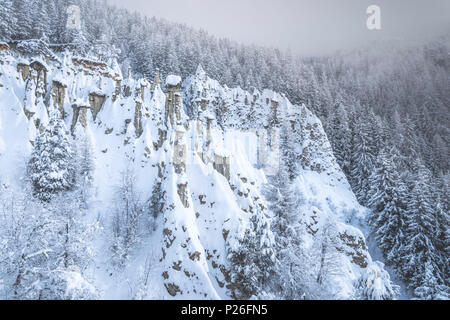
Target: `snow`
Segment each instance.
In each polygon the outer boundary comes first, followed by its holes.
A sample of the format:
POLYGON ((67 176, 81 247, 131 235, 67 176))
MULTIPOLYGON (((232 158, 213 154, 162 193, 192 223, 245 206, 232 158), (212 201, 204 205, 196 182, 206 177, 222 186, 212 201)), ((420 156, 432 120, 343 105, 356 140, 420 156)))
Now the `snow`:
POLYGON ((90 108, 89 100, 86 98, 77 98, 73 101, 73 105, 79 108, 90 108))
POLYGON ((181 77, 176 75, 168 75, 166 79, 166 86, 168 86, 175 87, 180 85, 182 81, 181 77))

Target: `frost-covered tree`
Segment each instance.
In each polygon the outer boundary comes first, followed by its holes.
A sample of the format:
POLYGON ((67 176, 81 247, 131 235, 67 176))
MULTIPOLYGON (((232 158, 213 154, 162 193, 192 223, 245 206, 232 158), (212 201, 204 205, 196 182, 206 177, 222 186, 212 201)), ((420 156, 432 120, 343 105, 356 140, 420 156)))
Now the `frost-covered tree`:
POLYGON ((145 263, 145 264, 138 269, 137 283, 135 285, 133 289, 136 288, 134 293, 132 294, 134 300, 142 300, 146 299, 148 294, 150 282, 151 280, 151 274, 153 267, 151 263, 153 257, 149 256, 147 256, 145 263))
POLYGON ((269 179, 269 184, 265 187, 264 194, 272 214, 271 228, 275 238, 275 243, 277 263, 276 267, 277 271, 274 277, 277 294, 288 299, 300 299, 304 293, 304 282, 299 279, 305 279, 301 275, 305 267, 305 254, 300 248, 300 240, 301 238, 299 225, 301 213, 300 208, 303 203, 303 198, 295 189, 291 182, 285 161, 281 161, 277 174, 269 179))
POLYGON ((409 286, 414 289, 423 288, 414 293, 420 298, 425 298, 429 296, 430 292, 439 293, 439 286, 444 284, 443 275, 441 269, 443 265, 442 256, 436 247, 436 242, 439 230, 435 213, 431 201, 430 172, 419 160, 417 163, 417 174, 415 178, 415 185, 410 193, 408 205, 408 214, 406 239, 404 248, 401 252, 402 258, 402 269, 404 277, 410 279, 409 286))
POLYGON ((89 278, 86 271, 92 260, 93 254, 92 243, 96 228, 95 224, 86 223, 83 219, 83 215, 76 197, 66 194, 54 198, 49 202, 44 203, 29 196, 30 192, 27 187, 19 192, 9 187, 3 187, 0 197, 1 227, 0 237, 2 245, 0 247, 0 273, 4 278, 4 288, 8 294, 7 299, 94 299, 98 297, 95 287, 89 282, 89 278))
POLYGON ((79 194, 79 198, 82 205, 87 210, 89 198, 91 193, 91 189, 93 182, 93 172, 95 168, 92 146, 89 136, 84 130, 80 130, 77 136, 76 150, 75 159, 76 188, 79 194))
POLYGON ((337 251, 337 247, 339 246, 337 234, 336 222, 331 220, 325 222, 320 233, 320 237, 318 242, 319 250, 317 251, 319 263, 317 272, 316 281, 322 288, 330 292, 331 290, 329 283, 330 277, 341 274, 341 267, 339 263, 339 255, 337 251))
POLYGON ((164 211, 164 209, 166 205, 165 193, 163 189, 162 188, 162 184, 161 179, 158 178, 155 182, 149 202, 149 208, 151 216, 155 219, 161 215, 164 211))
POLYGON ((435 268, 431 261, 427 261, 421 269, 424 273, 420 275, 420 282, 419 286, 414 289, 414 294, 417 299, 424 300, 448 300, 450 297, 450 293, 447 285, 439 284, 439 283, 435 275, 435 268))
MULTIPOLYGON (((431 180, 436 181, 449 174, 448 153, 448 116, 450 72, 448 35, 414 47, 403 48, 400 43, 383 43, 364 49, 317 57, 305 58, 275 49, 243 45, 227 39, 218 39, 205 32, 155 18, 147 18, 120 8, 110 6, 101 1, 84 0, 1 0, 0 5, 0 41, 27 40, 16 45, 24 52, 49 54, 47 42, 58 44, 76 43, 71 50, 105 58, 104 48, 118 48, 119 63, 126 70, 130 65, 133 73, 153 78, 152 68, 160 68, 162 79, 170 72, 177 71, 184 77, 193 73, 200 62, 209 75, 230 87, 240 85, 248 89, 253 86, 259 89, 269 88, 286 94, 290 101, 297 104, 304 103, 320 117, 337 159, 360 202, 367 206, 366 196, 370 186, 368 179, 375 170, 375 158, 383 147, 395 146, 400 153, 399 180, 398 185, 408 178, 412 181, 417 171, 411 159, 421 158, 431 174, 431 180), (82 29, 77 38, 66 29, 67 7, 73 4, 81 7, 82 29)), ((435 214, 439 209, 448 212, 448 195, 448 185, 433 186, 428 199, 435 214), (442 208, 438 209, 434 196, 441 192, 442 208)), ((442 245, 435 245, 440 256, 449 256, 442 245)), ((436 228, 440 230, 448 229, 441 217, 436 228)), ((402 197, 406 197, 415 186, 410 182, 402 197)), ((403 225, 401 232, 405 235, 407 225, 403 225)))
POLYGON ((14 10, 16 17, 16 22, 17 24, 14 29, 14 39, 23 40, 33 38, 33 18, 32 16, 35 11, 33 9, 34 1, 28 0, 25 1, 21 0, 14 0, 13 4, 14 6, 14 10))
POLYGON ((0 3, 0 41, 10 41, 14 34, 14 29, 16 25, 17 27, 16 10, 14 12, 13 1, 9 0, 5 0, 0 3))
POLYGON ((358 199, 363 202, 367 199, 367 194, 369 190, 369 178, 373 169, 375 160, 374 143, 370 128, 366 122, 361 122, 356 124, 356 126, 353 138, 352 162, 350 166, 352 186, 354 192, 358 199))
POLYGON ((65 128, 64 121, 55 114, 51 117, 48 125, 42 133, 37 136, 28 166, 29 178, 33 186, 35 196, 44 201, 48 201, 55 195, 63 191, 71 190, 74 186, 75 182, 75 172, 74 153, 71 140, 65 128))
POLYGON ((294 232, 293 229, 296 216, 298 219, 298 212, 297 210, 299 205, 297 196, 290 182, 289 175, 284 165, 281 164, 280 168, 275 176, 271 177, 270 182, 266 187, 264 192, 269 205, 269 209, 272 211, 273 215, 271 226, 275 236, 277 243, 280 247, 284 247, 290 240, 294 232))
POLYGON ((51 33, 50 24, 50 18, 48 10, 48 5, 44 4, 40 5, 39 1, 34 1, 33 12, 34 13, 32 18, 33 22, 32 27, 32 31, 34 38, 40 38, 44 37, 48 40, 47 36, 51 33))
POLYGON ((388 272, 384 270, 384 265, 377 261, 372 264, 362 271, 362 275, 358 280, 355 287, 356 289, 356 298, 364 300, 394 300, 398 297, 400 288, 399 286, 393 284, 390 279, 388 272))
POLYGON ((87 53, 87 41, 84 34, 82 30, 73 30, 69 36, 68 36, 76 53, 83 55, 87 53))
POLYGON ((280 165, 279 173, 283 174, 287 173, 282 177, 289 179, 284 183, 288 184, 291 181, 298 176, 298 165, 299 167, 298 155, 299 151, 298 150, 298 136, 296 132, 291 129, 287 123, 283 123, 280 136, 280 152, 279 167, 280 165))
POLYGON ((228 259, 231 265, 231 279, 232 283, 231 294, 233 298, 240 300, 245 300, 257 297, 265 292, 270 292, 271 281, 275 273, 276 259, 274 249, 274 241, 269 222, 262 212, 252 216, 250 220, 250 226, 246 229, 242 239, 239 240, 238 246, 228 248, 228 259))
POLYGON ((113 263, 119 265, 123 265, 129 256, 129 252, 133 244, 135 244, 140 235, 140 219, 144 211, 144 206, 138 193, 135 186, 135 177, 134 172, 128 165, 124 172, 122 172, 120 185, 116 189, 116 199, 113 210, 114 214, 113 223, 113 237, 112 241, 113 263))
POLYGON ((437 222, 438 226, 436 242, 436 247, 441 256, 441 272, 443 275, 443 282, 447 287, 447 291, 450 281, 449 271, 450 265, 450 222, 449 213, 447 209, 446 211, 441 203, 441 198, 438 196, 435 207, 435 212, 437 216, 437 222))
POLYGON ((350 171, 350 166, 351 156, 350 151, 348 147, 351 143, 351 131, 349 126, 347 113, 345 109, 341 103, 333 113, 331 117, 330 124, 330 128, 328 136, 332 145, 335 156, 338 163, 344 172, 348 175, 350 171))

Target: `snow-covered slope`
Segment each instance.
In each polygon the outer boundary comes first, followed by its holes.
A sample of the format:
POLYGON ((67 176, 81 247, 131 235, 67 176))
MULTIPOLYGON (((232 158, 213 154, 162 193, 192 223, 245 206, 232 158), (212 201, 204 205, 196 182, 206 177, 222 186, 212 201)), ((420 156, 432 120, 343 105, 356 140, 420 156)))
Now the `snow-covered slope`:
POLYGON ((96 257, 91 267, 93 282, 101 298, 216 299, 229 299, 232 285, 228 252, 238 245, 254 214, 270 224, 271 214, 262 191, 270 176, 276 175, 280 156, 280 132, 284 124, 288 124, 299 170, 295 183, 296 190, 304 199, 298 210, 298 222, 304 229, 303 248, 311 257, 306 275, 315 278, 321 267, 318 251, 323 250, 324 233, 333 240, 330 251, 339 265, 330 277, 330 286, 334 288, 334 298, 353 298, 355 282, 368 270, 381 269, 370 257, 363 234, 357 227, 364 219, 365 209, 359 205, 336 161, 320 121, 304 106, 294 106, 282 95, 269 90, 248 92, 238 88, 230 89, 209 78, 199 66, 196 74, 182 81, 176 76, 169 77, 163 89, 157 75, 155 83, 123 77, 114 59, 106 63, 72 56, 69 52, 46 59, 39 57, 22 57, 16 52, 3 50, 0 54, 0 182, 19 188, 24 182, 27 162, 36 136, 47 124, 51 112, 57 112, 63 119, 76 144, 81 136, 87 136, 90 141, 95 165, 89 212, 92 220, 98 220, 103 228, 95 240, 96 257), (165 209, 147 229, 133 247, 124 266, 115 269, 109 261, 111 230, 114 217, 112 213, 124 172, 132 172, 134 188, 142 199, 150 199, 157 188, 161 193, 165 209), (148 268, 145 285, 142 276, 148 268))

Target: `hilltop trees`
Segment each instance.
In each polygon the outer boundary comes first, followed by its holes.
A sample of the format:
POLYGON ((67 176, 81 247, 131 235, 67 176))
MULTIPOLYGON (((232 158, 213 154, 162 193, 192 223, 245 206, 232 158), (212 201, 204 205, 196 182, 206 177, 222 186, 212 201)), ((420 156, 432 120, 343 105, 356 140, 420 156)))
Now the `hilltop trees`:
POLYGON ((96 289, 90 282, 87 270, 92 260, 94 253, 92 246, 93 237, 97 228, 96 224, 85 220, 87 204, 79 194, 78 188, 84 188, 87 194, 90 187, 86 184, 79 185, 78 181, 90 176, 91 167, 83 159, 87 159, 89 152, 87 148, 84 157, 77 158, 72 150, 71 141, 66 132, 62 120, 54 113, 46 129, 36 137, 34 148, 28 166, 28 181, 21 192, 7 186, 2 186, 0 197, 1 225, 0 240, 2 244, 0 250, 1 261, 0 266, 3 275, 7 275, 4 283, 10 291, 10 298, 19 299, 92 299, 97 297, 96 289))

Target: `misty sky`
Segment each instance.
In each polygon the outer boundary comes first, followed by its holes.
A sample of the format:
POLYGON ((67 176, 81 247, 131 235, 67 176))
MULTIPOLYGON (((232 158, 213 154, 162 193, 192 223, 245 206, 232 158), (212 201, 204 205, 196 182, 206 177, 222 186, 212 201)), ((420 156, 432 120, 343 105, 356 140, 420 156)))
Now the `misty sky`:
POLYGON ((403 39, 414 41, 433 37, 438 34, 450 34, 450 0, 219 0, 107 0, 109 3, 128 8, 150 16, 154 16, 176 22, 180 22, 196 28, 201 28, 216 36, 229 38, 248 44, 255 44, 288 49, 301 54, 320 54, 353 47, 378 39, 403 39), (366 8, 373 3, 381 8, 382 31, 369 31, 366 26, 367 15, 366 8))

